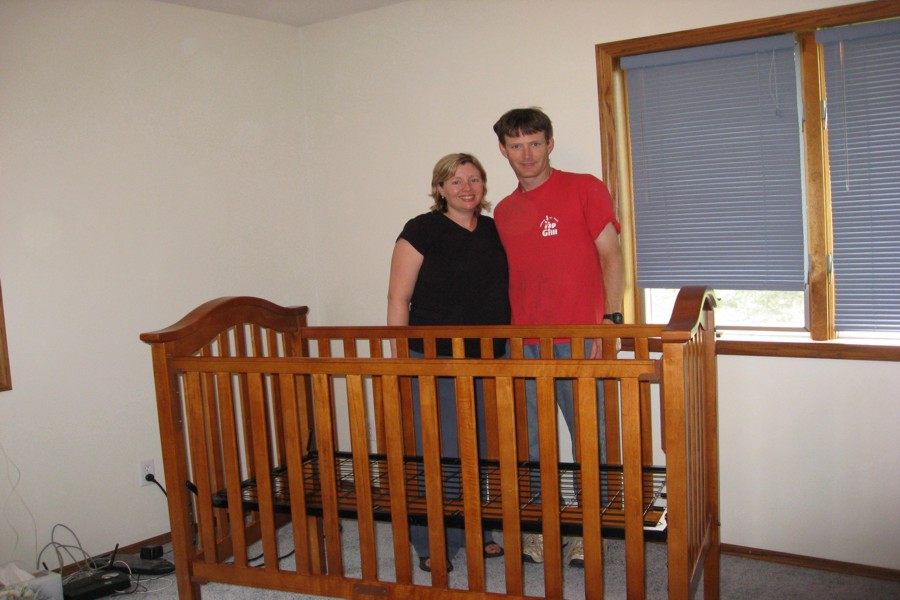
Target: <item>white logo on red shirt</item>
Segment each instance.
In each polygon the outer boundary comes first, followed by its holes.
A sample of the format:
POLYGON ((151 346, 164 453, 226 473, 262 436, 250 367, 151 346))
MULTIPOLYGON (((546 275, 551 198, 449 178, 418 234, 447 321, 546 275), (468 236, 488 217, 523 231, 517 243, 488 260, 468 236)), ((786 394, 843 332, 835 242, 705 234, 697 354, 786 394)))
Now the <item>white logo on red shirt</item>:
POLYGON ((546 237, 558 235, 559 232, 557 228, 558 219, 550 216, 545 216, 544 220, 540 224, 542 231, 542 237, 546 237))

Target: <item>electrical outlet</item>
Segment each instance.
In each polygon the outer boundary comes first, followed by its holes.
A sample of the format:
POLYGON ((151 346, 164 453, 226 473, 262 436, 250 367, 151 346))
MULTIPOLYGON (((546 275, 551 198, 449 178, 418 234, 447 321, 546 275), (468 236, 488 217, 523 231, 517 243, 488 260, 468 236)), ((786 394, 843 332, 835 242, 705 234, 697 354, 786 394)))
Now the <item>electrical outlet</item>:
POLYGON ((140 483, 142 486, 151 485, 154 483, 151 481, 147 480, 147 475, 153 475, 155 478, 155 467, 154 460, 148 459, 141 461, 140 466, 140 483))

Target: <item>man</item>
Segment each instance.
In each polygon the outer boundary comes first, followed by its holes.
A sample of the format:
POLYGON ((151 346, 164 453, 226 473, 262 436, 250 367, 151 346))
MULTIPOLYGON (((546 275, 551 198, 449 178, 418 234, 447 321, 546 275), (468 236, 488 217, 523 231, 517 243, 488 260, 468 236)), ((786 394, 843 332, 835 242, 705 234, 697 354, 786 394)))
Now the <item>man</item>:
MULTIPOLYGON (((502 155, 507 159, 519 182, 517 189, 499 203, 493 215, 508 258, 512 325, 546 325, 622 323, 623 266, 618 234, 621 227, 616 219, 610 194, 602 181, 590 175, 564 172, 550 167, 550 155, 554 147, 552 124, 548 116, 535 107, 509 110, 494 125, 502 155)), ((530 460, 538 460, 536 393, 533 382, 525 388, 530 460)), ((571 382, 557 382, 557 401, 574 441, 574 408, 571 382)), ((523 539, 523 557, 530 562, 543 562, 543 542, 541 534, 527 534, 523 539)), ((583 542, 579 537, 573 543, 568 555, 570 565, 583 566, 583 542)), ((555 357, 571 357, 571 345, 557 342, 554 349, 555 357)), ((590 344, 589 357, 600 358, 601 348, 597 342, 590 344)), ((525 351, 527 357, 539 357, 537 345, 528 345, 525 351)), ((601 449, 605 446, 605 428, 600 410, 601 449)), ((598 381, 598 394, 603 391, 598 381)))

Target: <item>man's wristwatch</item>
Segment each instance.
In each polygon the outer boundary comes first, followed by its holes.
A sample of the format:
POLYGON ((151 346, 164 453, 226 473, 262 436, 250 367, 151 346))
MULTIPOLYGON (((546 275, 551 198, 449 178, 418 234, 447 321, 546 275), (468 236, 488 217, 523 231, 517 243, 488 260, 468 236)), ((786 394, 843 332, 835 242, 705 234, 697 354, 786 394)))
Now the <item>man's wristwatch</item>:
POLYGON ((604 314, 603 317, 604 320, 608 320, 615 324, 624 324, 624 318, 623 314, 619 312, 614 313, 604 314))

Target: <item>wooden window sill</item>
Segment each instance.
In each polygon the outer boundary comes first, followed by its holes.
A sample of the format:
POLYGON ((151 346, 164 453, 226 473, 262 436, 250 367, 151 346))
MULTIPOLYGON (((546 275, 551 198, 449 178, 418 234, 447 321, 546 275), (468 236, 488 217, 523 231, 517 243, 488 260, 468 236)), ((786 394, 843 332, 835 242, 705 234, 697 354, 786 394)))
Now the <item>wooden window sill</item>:
POLYGON ((718 355, 756 356, 839 359, 878 361, 900 361, 900 340, 846 340, 816 341, 800 338, 784 338, 757 336, 743 336, 726 332, 717 340, 716 349, 718 355))

